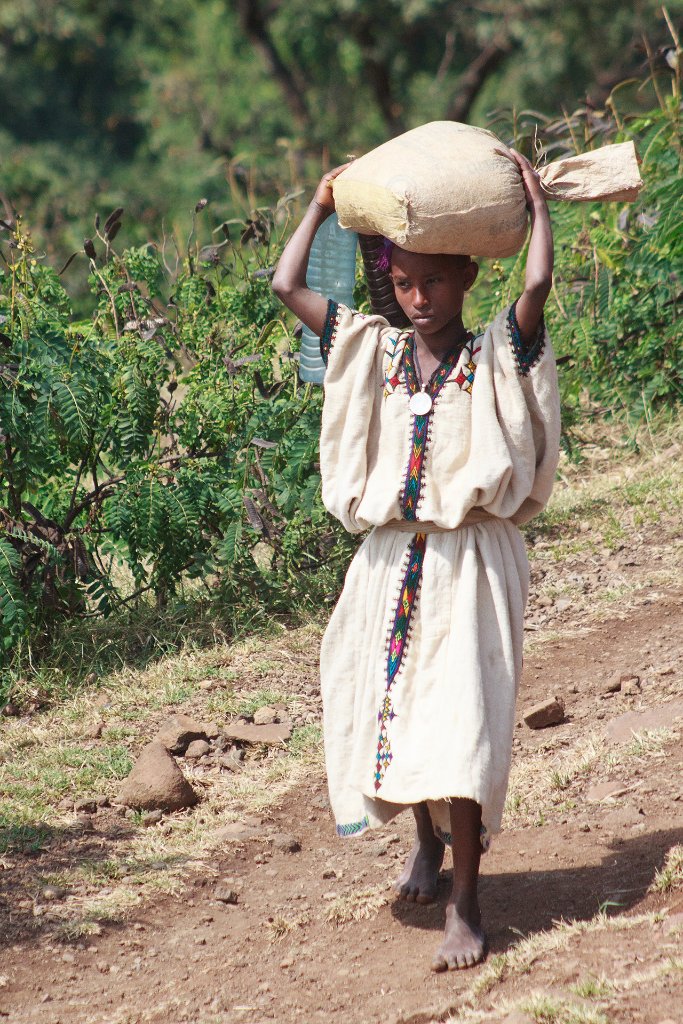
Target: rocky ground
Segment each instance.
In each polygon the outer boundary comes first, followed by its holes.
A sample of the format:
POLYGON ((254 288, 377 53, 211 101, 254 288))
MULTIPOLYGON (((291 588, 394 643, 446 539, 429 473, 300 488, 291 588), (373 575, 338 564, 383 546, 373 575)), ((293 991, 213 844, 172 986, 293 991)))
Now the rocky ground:
POLYGON ((669 1024, 683 1021, 683 609, 681 602, 680 481, 670 476, 675 447, 604 473, 604 463, 566 475, 550 513, 529 531, 533 572, 526 655, 505 828, 484 859, 481 897, 491 950, 485 964, 466 972, 433 975, 428 968, 442 925, 450 869, 445 864, 438 901, 431 907, 407 906, 393 898, 391 886, 410 845, 410 822, 405 815, 386 831, 343 842, 333 837, 320 754, 316 664, 317 628, 166 661, 144 677, 127 672, 62 708, 4 720, 0 787, 8 806, 0 866, 0 1014, 16 1024, 175 1024, 250 1024, 344 1019, 354 1024, 475 1021, 514 1024, 669 1024), (134 811, 112 805, 132 762, 159 733, 179 713, 203 726, 172 757, 201 801, 184 811, 134 811), (531 707, 552 698, 564 709, 559 724, 533 729, 524 723, 531 707))

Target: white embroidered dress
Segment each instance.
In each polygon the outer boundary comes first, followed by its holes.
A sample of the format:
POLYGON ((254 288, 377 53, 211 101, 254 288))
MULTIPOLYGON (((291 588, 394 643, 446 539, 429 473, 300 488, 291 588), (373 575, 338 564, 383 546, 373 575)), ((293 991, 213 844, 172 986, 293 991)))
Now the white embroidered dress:
POLYGON ((436 832, 448 839, 450 797, 466 797, 482 804, 482 845, 500 826, 509 773, 516 698, 522 664, 523 617, 528 587, 528 562, 518 526, 540 511, 551 493, 559 452, 559 402, 554 357, 543 326, 530 350, 521 345, 513 307, 501 313, 486 331, 438 369, 429 386, 433 404, 429 414, 413 416, 407 403, 418 386, 412 354, 413 334, 392 329, 381 316, 365 317, 331 301, 320 348, 328 362, 320 449, 324 504, 353 533, 373 528, 355 556, 323 640, 321 658, 325 751, 331 803, 339 835, 353 835, 385 822, 408 805, 427 800, 436 832))

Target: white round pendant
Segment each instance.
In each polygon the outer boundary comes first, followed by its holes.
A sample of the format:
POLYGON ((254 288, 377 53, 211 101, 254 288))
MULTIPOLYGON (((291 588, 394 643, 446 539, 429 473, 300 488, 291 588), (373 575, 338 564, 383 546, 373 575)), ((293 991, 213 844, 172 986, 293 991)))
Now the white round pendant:
POLYGON ((424 391, 418 391, 413 394, 409 402, 409 408, 412 413, 417 416, 428 414, 432 408, 433 403, 430 395, 424 391))

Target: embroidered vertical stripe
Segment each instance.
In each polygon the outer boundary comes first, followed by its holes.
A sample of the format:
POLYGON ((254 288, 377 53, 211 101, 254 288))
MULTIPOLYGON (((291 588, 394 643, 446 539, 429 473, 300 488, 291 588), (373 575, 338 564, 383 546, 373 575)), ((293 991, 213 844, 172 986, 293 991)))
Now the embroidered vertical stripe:
POLYGON ((388 733, 388 726, 395 716, 391 691, 405 654, 412 615, 414 611, 421 578, 426 547, 426 533, 417 533, 409 545, 407 566, 402 580, 389 641, 386 668, 386 690, 378 714, 379 732, 374 783, 376 792, 380 787, 393 756, 388 733))

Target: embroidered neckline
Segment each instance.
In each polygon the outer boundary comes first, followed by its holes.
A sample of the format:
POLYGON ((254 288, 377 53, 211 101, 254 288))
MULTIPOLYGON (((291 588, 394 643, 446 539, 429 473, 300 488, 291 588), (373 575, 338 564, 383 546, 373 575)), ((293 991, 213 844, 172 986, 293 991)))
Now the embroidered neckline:
MULTIPOLYGON (((475 337, 468 331, 465 340, 447 354, 432 375, 424 389, 434 401, 449 375, 457 363, 463 350, 467 349, 475 337)), ((403 361, 406 384, 409 396, 411 396, 421 389, 416 363, 415 348, 415 332, 411 332, 405 342, 403 361)))
MULTIPOLYGON (((409 459, 401 501, 402 517, 407 520, 416 521, 420 496, 425 456, 429 441, 431 417, 433 404, 450 374, 458 362, 463 351, 470 351, 472 336, 468 333, 467 341, 463 345, 451 351, 433 373, 424 389, 432 399, 432 407, 427 413, 413 416, 409 459)), ((421 389, 415 362, 415 336, 413 331, 406 341, 403 352, 404 377, 409 398, 421 389)))

